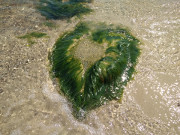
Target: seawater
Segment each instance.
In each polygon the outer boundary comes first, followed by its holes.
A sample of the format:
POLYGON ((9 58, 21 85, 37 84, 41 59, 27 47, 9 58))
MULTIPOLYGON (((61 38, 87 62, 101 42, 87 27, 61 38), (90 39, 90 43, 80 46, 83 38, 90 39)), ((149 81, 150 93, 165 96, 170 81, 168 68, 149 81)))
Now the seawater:
MULTIPOLYGON (((72 114, 72 107, 65 97, 57 92, 58 86, 50 79, 47 67, 47 47, 52 47, 59 35, 73 26, 73 22, 68 23, 64 21, 56 21, 60 28, 52 31, 47 30, 47 34, 52 34, 50 38, 46 43, 42 42, 30 49, 25 46, 23 49, 17 49, 21 55, 27 52, 29 58, 36 56, 29 67, 23 66, 17 67, 16 71, 12 75, 10 71, 6 78, 7 82, 2 85, 4 91, 1 95, 0 103, 1 109, 0 114, 1 118, 0 134, 22 135, 27 134, 70 135, 127 135, 154 135, 176 135, 180 134, 180 61, 180 16, 180 4, 179 0, 101 0, 97 0, 91 6, 94 12, 88 15, 84 16, 83 20, 89 21, 102 22, 109 24, 122 25, 128 28, 141 42, 141 54, 136 68, 137 72, 134 76, 134 80, 128 83, 127 87, 125 88, 122 103, 114 101, 110 102, 105 105, 90 112, 83 121, 78 121, 72 114), (37 59, 40 64, 36 63, 36 57, 40 57, 44 63, 37 59), (43 44, 43 52, 41 47, 43 44)), ((43 19, 33 7, 26 7, 27 3, 32 5, 33 1, 17 1, 1 1, 5 5, 10 4, 14 12, 16 11, 24 17, 31 13, 28 17, 32 17, 40 28, 39 22, 43 19), (21 12, 24 7, 25 11, 21 12)), ((17 29, 12 21, 11 25, 1 35, 1 43, 5 49, 9 49, 13 45, 17 48, 23 43, 16 38, 15 32, 17 29), (11 39, 7 37, 10 33, 11 39)), ((5 63, 9 62, 8 53, 4 53, 5 63)), ((15 54, 11 52, 11 60, 15 60, 15 54)), ((0 11, 0 15, 3 19, 4 9, 0 11)), ((27 32, 30 27, 34 23, 30 23, 27 27, 27 32)), ((4 27, 9 24, 2 23, 0 27, 4 27)), ((19 57, 18 61, 23 61, 24 57, 19 57)), ((8 16, 19 16, 12 13, 8 16)), ((9 68, 14 69, 13 64, 9 68)), ((0 8, 10 8, 6 6, 0 8)), ((5 72, 7 68, 1 71, 5 72)))

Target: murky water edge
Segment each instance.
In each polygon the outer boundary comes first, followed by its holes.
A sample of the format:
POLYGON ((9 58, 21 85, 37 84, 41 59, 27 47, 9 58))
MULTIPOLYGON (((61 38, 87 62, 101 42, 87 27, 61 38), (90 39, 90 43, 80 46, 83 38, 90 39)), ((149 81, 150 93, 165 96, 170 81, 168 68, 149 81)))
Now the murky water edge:
POLYGON ((9 134, 15 135, 24 134, 49 134, 54 135, 59 134, 66 135, 77 134, 108 135, 112 134, 147 135, 163 135, 167 134, 172 135, 180 134, 180 73, 180 41, 179 37, 180 23, 179 12, 180 2, 177 0, 116 0, 107 0, 95 1, 92 7, 94 11, 92 14, 85 16, 83 20, 87 20, 99 22, 105 22, 109 24, 121 24, 128 27, 134 35, 142 41, 140 58, 136 68, 138 73, 134 75, 134 80, 131 81, 125 89, 122 104, 114 101, 95 110, 89 113, 86 119, 81 122, 76 120, 71 114, 71 104, 62 96, 58 94, 56 84, 53 84, 48 72, 48 62, 47 58, 49 48, 51 48, 56 40, 64 31, 71 30, 79 20, 77 19, 72 19, 71 22, 61 21, 55 21, 58 27, 54 29, 44 26, 45 18, 40 15, 34 8, 31 1, 16 0, 14 1, 1 1, 0 3, 0 30, 1 64, 0 68, 1 72, 0 93, 0 134, 4 135, 9 134), (35 45, 28 47, 26 41, 16 37, 32 31, 39 31, 47 33, 50 37, 37 40, 35 45))

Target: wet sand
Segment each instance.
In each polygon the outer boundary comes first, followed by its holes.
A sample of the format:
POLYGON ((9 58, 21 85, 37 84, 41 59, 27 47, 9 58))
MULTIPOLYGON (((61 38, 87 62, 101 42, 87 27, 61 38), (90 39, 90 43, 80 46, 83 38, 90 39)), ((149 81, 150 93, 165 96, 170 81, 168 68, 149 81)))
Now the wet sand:
POLYGON ((0 65, 0 135, 40 135, 38 134, 50 135, 122 135, 176 135, 180 134, 180 82, 180 45, 179 33, 180 25, 179 11, 180 3, 178 0, 132 0, 107 0, 95 1, 92 6, 94 12, 80 19, 85 20, 99 22, 105 22, 109 24, 123 25, 129 28, 134 35, 142 41, 141 50, 141 55, 136 68, 138 73, 134 75, 134 80, 130 81, 125 89, 122 103, 113 101, 90 112, 83 121, 79 121, 74 118, 71 113, 72 112, 71 105, 66 98, 58 93, 58 87, 50 77, 49 72, 48 52, 53 46, 57 38, 64 32, 70 30, 79 22, 79 18, 73 18, 69 21, 64 20, 62 21, 58 20, 53 22, 58 26, 55 28, 49 28, 42 24, 47 21, 35 9, 31 1, 6 1, 2 0, 0 3, 0 53, 1 60, 0 65), (38 39, 33 39, 37 42, 29 48, 27 41, 16 37, 35 31, 47 33, 49 37, 38 39))

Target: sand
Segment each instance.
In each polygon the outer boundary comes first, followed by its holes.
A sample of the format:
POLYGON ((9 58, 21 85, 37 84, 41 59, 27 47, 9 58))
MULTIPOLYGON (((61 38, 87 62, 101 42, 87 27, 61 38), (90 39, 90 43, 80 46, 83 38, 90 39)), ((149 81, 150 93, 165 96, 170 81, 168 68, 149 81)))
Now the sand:
POLYGON ((141 50, 141 55, 136 68, 138 73, 134 75, 134 80, 130 81, 125 89, 122 103, 113 101, 90 112, 83 121, 79 121, 72 116, 72 112, 71 105, 64 96, 58 93, 59 88, 53 79, 49 76, 49 68, 48 53, 52 48, 57 38, 66 31, 72 30, 75 25, 80 21, 80 19, 75 17, 68 21, 64 20, 57 20, 52 22, 56 24, 56 28, 50 28, 42 24, 47 20, 38 13, 35 9, 32 1, 14 0, 16 1, 0 0, 0 7, 0 81, 0 135, 38 135, 42 134, 47 135, 169 135, 176 135, 180 134, 180 129, 179 125, 180 117, 180 73, 180 69, 179 22, 180 24, 179 12, 180 2, 176 0, 103 0, 95 1, 91 6, 95 12, 81 18, 81 20, 102 22, 109 24, 123 25, 129 28, 134 35, 142 41, 141 50), (16 37, 35 31, 47 33, 48 37, 33 40, 37 43, 31 46, 28 45, 27 41, 16 37))

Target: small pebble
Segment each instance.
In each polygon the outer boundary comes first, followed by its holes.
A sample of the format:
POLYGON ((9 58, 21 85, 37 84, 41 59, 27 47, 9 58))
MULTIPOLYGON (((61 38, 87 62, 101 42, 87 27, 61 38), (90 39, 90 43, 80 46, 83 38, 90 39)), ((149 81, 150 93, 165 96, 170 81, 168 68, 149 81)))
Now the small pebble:
POLYGON ((119 105, 114 105, 115 108, 119 108, 119 105))
POLYGON ((0 94, 3 93, 3 89, 0 88, 0 94))

